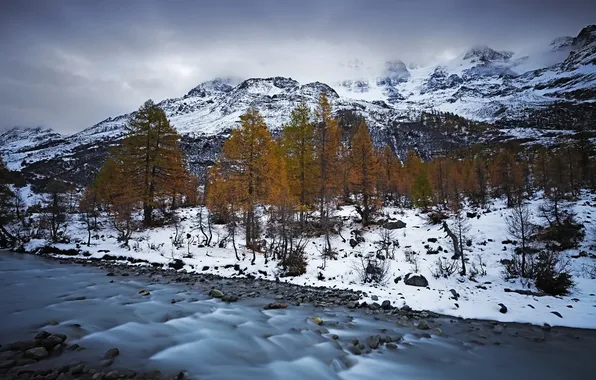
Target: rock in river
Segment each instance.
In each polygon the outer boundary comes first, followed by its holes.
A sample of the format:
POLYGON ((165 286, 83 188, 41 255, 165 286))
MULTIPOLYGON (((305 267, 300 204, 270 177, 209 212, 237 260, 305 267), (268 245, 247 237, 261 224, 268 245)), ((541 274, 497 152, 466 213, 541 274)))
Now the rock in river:
POLYGON ((27 349, 29 350, 25 351, 25 356, 36 360, 40 360, 48 356, 48 351, 43 347, 34 347, 36 348, 27 349))

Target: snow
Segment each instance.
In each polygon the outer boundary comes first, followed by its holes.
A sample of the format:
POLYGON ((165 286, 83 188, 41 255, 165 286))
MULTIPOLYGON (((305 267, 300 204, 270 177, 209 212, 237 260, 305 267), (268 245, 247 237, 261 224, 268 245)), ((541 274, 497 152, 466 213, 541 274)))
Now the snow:
MULTIPOLYGON (((586 257, 572 259, 572 274, 576 285, 568 296, 560 297, 523 295, 512 292, 506 293, 503 288, 536 290, 530 282, 525 284, 518 280, 504 280, 502 260, 512 256, 514 245, 501 243, 509 238, 505 222, 508 212, 502 200, 496 200, 485 210, 477 210, 480 216, 469 220, 472 245, 466 253, 469 260, 468 269, 481 258, 485 265, 486 275, 477 277, 476 282, 458 275, 447 278, 433 278, 434 262, 440 257, 451 258, 450 243, 438 225, 430 225, 425 217, 417 210, 390 208, 383 209, 384 214, 405 222, 406 228, 393 231, 393 236, 400 244, 394 260, 389 260, 391 278, 383 285, 362 284, 355 269, 358 254, 376 253, 375 241, 380 239, 381 227, 368 227, 363 230, 364 242, 352 249, 349 243, 351 229, 362 229, 359 224, 352 221, 356 215, 353 207, 342 207, 337 214, 347 220, 341 232, 346 241, 339 236, 332 236, 332 247, 339 253, 338 260, 327 260, 325 270, 320 269, 323 263, 320 253, 324 238, 313 238, 307 246, 308 264, 306 274, 296 277, 283 277, 279 280, 301 285, 322 286, 365 291, 368 297, 366 301, 371 303, 373 295, 379 297, 379 301, 390 300, 393 306, 401 307, 406 304, 415 309, 422 309, 458 317, 496 320, 506 322, 517 322, 586 328, 596 328, 596 281, 594 277, 594 258, 586 257), (403 280, 395 283, 394 278, 414 272, 413 265, 406 262, 404 252, 407 248, 413 250, 418 258, 419 273, 429 280, 429 289, 405 285, 403 280), (426 254, 427 243, 434 250, 440 246, 445 250, 436 255, 426 254), (451 299, 450 288, 460 294, 459 300, 451 299), (509 308, 506 314, 500 313, 500 302, 509 308), (428 242, 428 238, 437 238, 437 243, 428 242), (321 272, 326 280, 317 279, 321 272), (556 317, 555 311, 561 314, 563 318, 556 317)), ((108 249, 110 255, 123 256, 163 264, 171 263, 175 259, 182 259, 185 264, 183 270, 190 272, 213 273, 228 277, 239 276, 235 270, 224 266, 237 264, 249 274, 273 280, 278 270, 275 261, 266 262, 263 255, 258 253, 255 265, 250 264, 252 253, 242 249, 242 235, 237 238, 242 259, 237 263, 230 243, 227 247, 198 247, 195 243, 177 248, 172 244, 173 226, 137 232, 130 243, 131 249, 123 248, 115 241, 116 232, 106 226, 99 234, 101 238, 92 240, 91 248, 83 245, 82 250, 89 252, 91 258, 102 258, 108 249), (266 278, 260 271, 268 272, 266 278), (210 267, 203 272, 204 265, 210 267)), ((570 206, 586 227, 586 238, 578 250, 566 251, 564 255, 576 255, 580 251, 593 252, 596 236, 596 230, 590 223, 594 195, 584 192, 579 201, 570 206)), ((199 208, 186 208, 178 211, 181 219, 180 233, 200 237, 196 221, 199 208)), ((80 222, 73 220, 69 229, 74 242, 86 242, 88 234, 80 222)), ((222 226, 214 226, 214 242, 227 234, 222 226)), ((541 200, 538 196, 530 202, 530 207, 536 212, 541 200)), ((42 241, 34 241, 26 248, 31 250, 42 245, 42 241)), ((57 245, 63 249, 75 247, 73 243, 57 245)), ((543 223, 538 217, 535 222, 543 223)))

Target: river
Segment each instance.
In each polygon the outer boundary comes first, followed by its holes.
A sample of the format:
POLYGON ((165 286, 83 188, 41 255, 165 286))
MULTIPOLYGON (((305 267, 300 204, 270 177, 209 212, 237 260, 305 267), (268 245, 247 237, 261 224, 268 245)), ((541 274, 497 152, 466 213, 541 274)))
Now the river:
POLYGON ((432 326, 440 326, 444 334, 440 336, 398 325, 390 318, 367 315, 364 311, 341 308, 322 309, 307 305, 293 306, 280 310, 264 310, 263 305, 273 300, 253 299, 230 303, 215 300, 182 284, 158 284, 140 276, 106 276, 106 272, 98 268, 73 264, 67 265, 43 258, 0 251, 0 344, 30 338, 41 330, 66 334, 70 344, 76 343, 87 349, 79 352, 71 352, 34 364, 49 366, 78 361, 97 363, 105 350, 116 346, 121 352, 112 366, 141 370, 158 369, 167 374, 185 370, 192 379, 429 379, 589 379, 596 373, 596 362, 593 357, 596 346, 595 331, 559 328, 546 332, 535 326, 505 324, 502 332, 495 333, 493 324, 485 321, 463 321, 448 319, 432 321, 432 326), (402 339, 394 346, 381 344, 379 348, 357 356, 350 351, 354 338, 362 341, 377 334, 402 339), (314 315, 325 321, 321 327, 311 321, 314 315), (138 293, 143 289, 151 292, 146 297, 138 293))

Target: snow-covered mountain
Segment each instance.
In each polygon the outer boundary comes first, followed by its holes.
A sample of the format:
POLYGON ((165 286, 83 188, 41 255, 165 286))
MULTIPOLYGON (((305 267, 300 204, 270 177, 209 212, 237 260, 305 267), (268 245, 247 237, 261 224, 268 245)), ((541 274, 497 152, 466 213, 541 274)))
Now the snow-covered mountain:
POLYGON ((583 29, 575 38, 566 36, 554 39, 550 44, 529 54, 523 54, 506 51, 498 51, 486 46, 476 46, 452 59, 421 67, 408 67, 401 61, 389 62, 384 73, 376 75, 364 71, 355 73, 355 79, 347 79, 337 83, 338 94, 347 97, 385 100, 397 109, 432 109, 455 113, 471 119, 493 121, 502 117, 516 117, 526 110, 547 105, 557 101, 594 101, 596 84, 596 24, 583 29))
MULTIPOLYGON (((302 83, 287 77, 253 78, 220 78, 202 83, 180 98, 167 99, 159 103, 172 123, 183 136, 182 144, 192 161, 201 164, 213 160, 226 136, 238 123, 240 115, 253 105, 260 110, 269 127, 275 132, 288 120, 290 112, 302 100, 313 110, 320 92, 327 92, 336 114, 346 125, 358 115, 364 117, 372 131, 373 137, 378 144, 389 143, 399 154, 413 147, 428 155, 477 142, 506 138, 507 131, 495 128, 472 132, 463 127, 456 131, 438 131, 419 123, 419 112, 434 110, 450 112, 472 119, 485 121, 514 120, 531 110, 562 100, 575 104, 592 103, 596 100, 596 25, 585 27, 576 37, 560 37, 536 54, 522 55, 507 51, 498 51, 486 46, 476 46, 453 59, 424 67, 408 65, 398 60, 389 61, 378 74, 358 61, 349 63, 354 76, 330 85, 320 82, 302 83)), ((80 132, 67 136, 42 128, 15 128, 0 134, 0 151, 10 168, 30 173, 30 177, 51 176, 88 179, 102 163, 108 148, 121 138, 126 124, 134 112, 104 120, 80 132)), ((517 129, 510 136, 515 138, 524 134, 517 129)))

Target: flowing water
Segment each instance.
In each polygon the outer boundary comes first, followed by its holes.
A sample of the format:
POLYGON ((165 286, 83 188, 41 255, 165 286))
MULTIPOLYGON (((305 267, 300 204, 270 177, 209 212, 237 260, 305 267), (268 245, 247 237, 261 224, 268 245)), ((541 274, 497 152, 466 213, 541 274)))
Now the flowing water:
POLYGON ((272 300, 254 299, 228 304, 199 293, 185 285, 158 284, 141 277, 107 277, 105 271, 93 267, 63 264, 33 256, 0 252, 0 344, 30 338, 41 329, 66 334, 70 343, 77 343, 87 350, 63 354, 57 358, 42 361, 45 365, 82 360, 91 363, 97 363, 106 349, 117 346, 121 352, 113 366, 138 370, 158 369, 165 373, 186 370, 189 376, 201 379, 379 379, 587 379, 596 377, 596 362, 592 359, 596 348, 596 333, 588 330, 555 329, 547 334, 536 327, 508 324, 502 334, 495 334, 489 322, 441 320, 430 322, 443 328, 444 336, 429 335, 409 327, 399 327, 392 319, 367 315, 363 312, 340 308, 323 309, 305 305, 279 310, 263 310, 263 305, 272 300), (395 350, 384 346, 360 356, 350 353, 351 341, 378 334, 403 338, 395 350), (312 323, 313 315, 324 320, 322 327, 312 323), (149 290, 150 296, 138 295, 140 289, 149 290))

